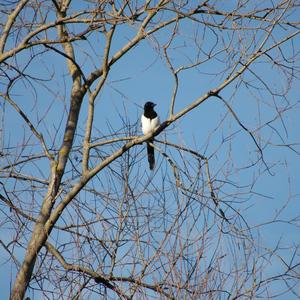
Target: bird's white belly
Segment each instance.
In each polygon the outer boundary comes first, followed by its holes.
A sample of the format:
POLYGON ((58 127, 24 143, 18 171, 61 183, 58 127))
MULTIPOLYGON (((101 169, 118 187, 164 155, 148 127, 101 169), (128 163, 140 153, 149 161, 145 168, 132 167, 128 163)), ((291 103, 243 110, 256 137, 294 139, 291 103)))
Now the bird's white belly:
POLYGON ((153 119, 147 119, 143 114, 141 118, 142 128, 143 134, 145 135, 149 133, 155 129, 159 124, 159 118, 157 117, 153 119))

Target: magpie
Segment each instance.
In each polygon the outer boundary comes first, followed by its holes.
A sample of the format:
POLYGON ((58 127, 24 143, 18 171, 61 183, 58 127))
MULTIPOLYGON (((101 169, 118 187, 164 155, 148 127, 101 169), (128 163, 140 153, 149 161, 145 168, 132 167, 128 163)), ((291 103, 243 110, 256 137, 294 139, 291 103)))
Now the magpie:
MULTIPOLYGON (((154 107, 157 105, 152 102, 149 101, 145 103, 144 108, 144 112, 142 116, 141 117, 142 130, 144 135, 146 135, 154 130, 160 123, 159 118, 157 114, 154 110, 154 107)), ((147 149, 148 159, 150 170, 153 170, 155 164, 154 149, 149 143, 153 143, 153 138, 148 141, 147 143, 147 149)))

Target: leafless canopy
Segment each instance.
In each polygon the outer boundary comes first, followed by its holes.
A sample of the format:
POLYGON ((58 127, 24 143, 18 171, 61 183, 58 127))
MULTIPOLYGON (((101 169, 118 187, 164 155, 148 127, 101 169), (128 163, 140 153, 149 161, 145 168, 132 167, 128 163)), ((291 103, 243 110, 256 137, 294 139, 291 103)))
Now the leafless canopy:
POLYGON ((1 273, 6 274, 7 296, 14 300, 30 297, 48 299, 155 299, 253 299, 299 295, 299 239, 290 238, 300 224, 296 200, 300 193, 295 176, 295 165, 299 164, 299 132, 295 135, 295 117, 299 111, 299 81, 300 41, 299 0, 208 0, 204 1, 156 0, 87 0, 83 1, 67 0, 2 0, 0 4, 0 103, 1 107, 0 158, 1 273), (143 136, 140 131, 139 116, 144 101, 156 95, 162 123, 153 133, 143 136), (153 137, 158 162, 153 173, 147 169, 143 142, 153 137))

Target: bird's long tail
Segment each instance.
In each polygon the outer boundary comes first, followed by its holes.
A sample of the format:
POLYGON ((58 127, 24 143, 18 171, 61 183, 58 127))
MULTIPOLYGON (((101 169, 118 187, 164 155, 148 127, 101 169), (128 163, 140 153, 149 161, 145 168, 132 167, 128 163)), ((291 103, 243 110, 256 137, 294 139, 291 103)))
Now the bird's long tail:
MULTIPOLYGON (((155 148, 148 143, 147 144, 147 149, 148 159, 150 170, 153 170, 155 163, 154 149, 155 148)), ((152 143, 153 143, 153 140, 149 141, 152 143)))

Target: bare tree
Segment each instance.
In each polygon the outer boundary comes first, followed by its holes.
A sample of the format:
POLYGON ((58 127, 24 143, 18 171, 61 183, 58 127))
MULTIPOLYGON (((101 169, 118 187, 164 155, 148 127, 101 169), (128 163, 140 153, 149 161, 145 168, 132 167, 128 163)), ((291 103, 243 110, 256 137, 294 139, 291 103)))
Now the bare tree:
POLYGON ((49 299, 88 299, 100 295, 108 299, 200 299, 254 299, 299 294, 299 241, 265 237, 268 232, 299 228, 299 213, 293 209, 298 191, 292 164, 299 161, 299 145, 289 121, 299 108, 295 82, 299 79, 299 0, 257 1, 238 0, 234 1, 184 1, 158 0, 136 1, 4 0, 1 5, 0 63, 1 67, 1 227, 2 266, 13 273, 6 281, 11 283, 10 298, 16 300, 35 295, 49 299), (169 112, 161 115, 162 124, 152 133, 144 136, 140 133, 139 113, 150 92, 160 97, 158 108, 169 112), (154 137, 158 161, 153 172, 148 171, 143 143, 154 137), (278 185, 285 186, 282 193, 274 196, 278 185))

